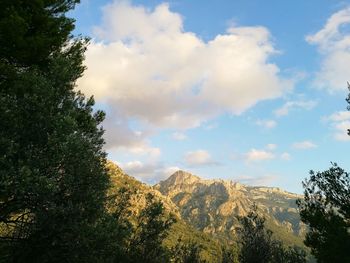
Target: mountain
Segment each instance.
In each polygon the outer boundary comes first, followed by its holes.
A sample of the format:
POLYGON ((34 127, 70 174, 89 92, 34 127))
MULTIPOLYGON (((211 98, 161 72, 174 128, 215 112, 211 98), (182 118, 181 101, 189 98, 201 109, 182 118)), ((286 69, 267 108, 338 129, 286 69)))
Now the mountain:
POLYGON ((193 242, 202 247, 201 258, 209 262, 217 262, 222 256, 222 246, 234 246, 235 238, 235 229, 239 226, 237 216, 246 216, 254 203, 258 206, 260 214, 266 218, 266 226, 273 231, 275 238, 282 240, 285 244, 303 247, 302 241, 305 227, 300 221, 295 202, 299 195, 284 191, 278 188, 264 187, 253 187, 244 185, 237 182, 216 179, 212 180, 204 180, 197 176, 184 171, 177 171, 167 179, 153 186, 142 183, 131 176, 124 173, 122 169, 110 161, 107 165, 112 183, 110 194, 115 194, 122 186, 132 191, 131 206, 136 213, 145 207, 147 194, 152 193, 156 199, 162 202, 168 214, 176 215, 177 221, 172 227, 169 235, 163 243, 168 247, 174 247, 178 240, 193 242))
POLYGON ((232 240, 235 235, 235 230, 238 225, 238 221, 237 216, 245 216, 255 203, 258 207, 260 214, 266 218, 266 225, 274 232, 275 236, 288 244, 303 246, 302 241, 306 226, 301 223, 295 200, 302 197, 302 196, 285 191, 278 188, 266 187, 253 187, 244 185, 237 182, 217 179, 213 180, 204 180, 197 176, 184 171, 177 171, 167 179, 157 184, 153 188, 169 198, 178 208, 183 219, 197 229, 212 236, 232 240))
POLYGON ((194 227, 182 219, 179 208, 177 206, 171 199, 171 198, 161 193, 153 187, 146 184, 142 183, 131 176, 126 174, 121 168, 112 162, 108 162, 107 165, 108 172, 111 180, 112 186, 109 193, 111 195, 116 194, 120 188, 124 187, 133 193, 131 197, 131 206, 136 214, 137 213, 146 206, 146 195, 149 193, 155 196, 155 199, 162 202, 167 213, 168 214, 174 214, 178 221, 171 227, 169 235, 164 241, 164 245, 170 248, 175 246, 180 238, 184 242, 193 242, 197 244, 201 247, 201 252, 200 254, 201 258, 207 262, 221 262, 219 260, 222 256, 222 251, 223 243, 213 238, 211 235, 198 230, 194 227))

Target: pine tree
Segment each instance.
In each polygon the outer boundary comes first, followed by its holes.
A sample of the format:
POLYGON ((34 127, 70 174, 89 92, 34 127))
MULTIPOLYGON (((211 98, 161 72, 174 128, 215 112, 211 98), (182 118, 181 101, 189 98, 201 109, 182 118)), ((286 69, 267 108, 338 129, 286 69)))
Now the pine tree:
MULTIPOLYGON (((350 262, 350 256, 349 252, 350 242, 350 174, 343 169, 339 167, 336 163, 332 163, 332 167, 325 171, 321 172, 310 171, 310 178, 304 180, 303 184, 304 190, 304 198, 297 201, 300 212, 301 220, 308 225, 309 229, 304 242, 310 248, 312 253, 320 263, 325 262, 350 262)), ((350 93, 346 101, 350 104, 350 93)), ((350 137, 350 128, 348 132, 350 137)), ((348 110, 350 110, 350 106, 348 106, 348 110)), ((349 91, 350 86, 348 82, 349 91)))
POLYGON ((105 167, 106 155, 102 148, 104 143, 102 137, 103 131, 100 125, 104 118, 104 112, 93 110, 94 102, 93 98, 85 98, 83 94, 74 90, 76 81, 84 72, 83 59, 88 40, 81 38, 74 38, 71 33, 74 28, 74 20, 66 17, 65 13, 74 7, 78 0, 1 0, 0 5, 0 197, 0 211, 1 259, 6 262, 88 262, 105 261, 106 250, 99 242, 106 233, 101 225, 106 223, 105 201, 109 180, 105 167))

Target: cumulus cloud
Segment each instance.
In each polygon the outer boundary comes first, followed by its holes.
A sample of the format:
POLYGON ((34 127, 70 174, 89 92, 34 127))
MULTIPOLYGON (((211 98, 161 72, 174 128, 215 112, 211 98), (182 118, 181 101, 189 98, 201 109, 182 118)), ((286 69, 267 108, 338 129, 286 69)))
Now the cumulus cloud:
POLYGON ((156 147, 152 147, 150 142, 147 138, 153 133, 151 130, 136 130, 131 127, 128 119, 123 116, 117 114, 109 111, 109 115, 107 112, 107 117, 103 124, 103 128, 105 129, 105 133, 104 137, 106 141, 106 150, 111 151, 120 150, 124 150, 130 153, 138 155, 147 155, 153 158, 159 157, 161 153, 160 149, 156 147))
POLYGON ((147 162, 135 161, 131 161, 123 164, 119 164, 124 171, 130 175, 135 177, 140 180, 144 182, 151 183, 155 183, 159 182, 159 181, 167 178, 171 175, 178 170, 181 168, 173 166, 169 167, 164 166, 164 164, 157 162, 147 162))
POLYGON ((276 121, 272 120, 258 120, 254 123, 257 125, 262 127, 266 129, 271 129, 275 127, 276 127, 277 123, 276 121))
POLYGON ((199 166, 203 166, 218 165, 219 163, 212 159, 212 158, 208 151, 204 150, 198 150, 196 151, 191 151, 186 153, 184 157, 184 161, 186 165, 190 167, 199 166))
POLYGON ((270 160, 275 158, 275 156, 271 151, 261 150, 255 149, 253 148, 245 154, 245 157, 246 161, 251 162, 261 161, 270 160))
POLYGON ((182 141, 182 140, 186 140, 187 138, 186 134, 185 134, 181 132, 175 132, 172 134, 172 138, 175 140, 182 141))
POLYGON ((350 7, 348 7, 335 13, 328 19, 324 27, 316 33, 306 37, 306 40, 311 44, 318 46, 319 50, 323 57, 321 67, 316 77, 316 83, 319 87, 328 89, 331 92, 342 90, 346 89, 346 83, 349 79, 350 71, 350 35, 349 31, 350 17, 350 7))
POLYGON ((285 116, 289 114, 290 111, 295 110, 301 109, 310 110, 314 108, 317 104, 317 102, 312 100, 308 100, 310 101, 290 101, 286 102, 283 106, 279 108, 274 112, 277 117, 285 116))
POLYGON ((285 153, 282 153, 280 157, 282 160, 286 160, 287 161, 291 159, 291 155, 287 152, 283 152, 285 153))
POLYGON ((267 144, 266 147, 266 149, 272 151, 276 149, 278 147, 276 146, 278 145, 274 144, 270 143, 272 144, 267 144))
POLYGON ((270 62, 271 56, 276 53, 268 30, 262 26, 250 27, 230 27, 227 31, 206 42, 194 33, 183 30, 183 16, 170 10, 168 4, 160 4, 152 10, 139 6, 135 6, 126 1, 115 1, 103 7, 103 17, 101 25, 94 27, 95 36, 86 53, 86 64, 88 68, 78 83, 78 88, 83 90, 86 94, 94 94, 97 100, 103 101, 127 118, 132 118, 155 127, 178 128, 183 129, 197 127, 203 122, 225 112, 240 114, 260 101, 279 97, 291 86, 291 82, 280 77, 278 66, 270 62))
POLYGON ((331 123, 332 128, 334 131, 334 139, 338 140, 339 141, 350 141, 350 136, 348 135, 348 131, 350 128, 350 111, 339 111, 325 118, 325 119, 331 123))
POLYGON ((317 146, 317 145, 310 141, 306 141, 308 140, 305 141, 297 142, 292 145, 293 148, 296 149, 304 150, 309 149, 316 148, 317 146))

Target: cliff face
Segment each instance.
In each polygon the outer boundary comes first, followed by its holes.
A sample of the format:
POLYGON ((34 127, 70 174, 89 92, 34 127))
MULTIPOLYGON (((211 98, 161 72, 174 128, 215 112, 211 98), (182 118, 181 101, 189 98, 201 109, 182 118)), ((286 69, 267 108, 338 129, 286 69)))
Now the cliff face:
POLYGON ((295 202, 299 195, 284 191, 278 188, 262 187, 254 187, 246 186, 236 182, 224 180, 204 180, 197 176, 184 171, 177 171, 166 180, 159 183, 152 187, 138 181, 134 178, 126 174, 117 166, 110 162, 107 165, 113 186, 111 190, 112 193, 121 187, 125 187, 134 192, 132 196, 132 206, 136 213, 145 206, 145 196, 149 193, 151 193, 164 204, 165 209, 178 217, 179 222, 175 227, 183 230, 174 230, 172 236, 172 240, 176 240, 180 236, 190 236, 197 235, 200 240, 210 240, 206 237, 201 237, 201 233, 207 236, 223 238, 229 240, 235 238, 235 230, 238 225, 238 221, 237 216, 246 216, 254 203, 258 206, 259 213, 265 217, 267 227, 273 231, 276 237, 282 240, 288 244, 302 246, 303 234, 305 230, 305 226, 301 223, 295 202), (193 228, 200 230, 197 233, 193 228))
POLYGON ((288 239, 297 239, 300 241, 306 227, 301 223, 295 202, 299 195, 284 191, 278 188, 260 187, 252 187, 243 185, 236 182, 223 180, 204 180, 199 177, 183 171, 177 171, 166 180, 153 187, 164 195, 169 197, 178 207, 183 219, 200 230, 204 232, 219 236, 229 237, 233 235, 238 224, 237 216, 245 216, 255 202, 260 212, 267 220, 267 225, 278 235, 280 234, 288 239))

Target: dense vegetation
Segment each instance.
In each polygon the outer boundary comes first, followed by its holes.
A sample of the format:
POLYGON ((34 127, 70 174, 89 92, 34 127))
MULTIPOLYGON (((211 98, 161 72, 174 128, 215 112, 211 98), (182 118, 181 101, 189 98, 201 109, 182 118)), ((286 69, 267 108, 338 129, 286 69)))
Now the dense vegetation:
POLYGON ((104 118, 104 113, 99 111, 93 113, 94 100, 74 91, 75 81, 82 75, 84 68, 82 64, 87 40, 80 38, 73 38, 70 33, 74 27, 73 20, 65 17, 65 13, 78 2, 73 0, 45 1, 36 0, 30 1, 6 0, 0 2, 0 151, 0 216, 2 248, 2 260, 9 262, 13 261, 20 262, 46 262, 53 261, 62 262, 67 258, 77 261, 94 262, 103 256, 104 250, 98 240, 106 239, 102 230, 105 218, 105 199, 109 181, 105 167, 106 155, 102 149, 104 142, 102 138, 103 131, 98 127, 104 118))
MULTIPOLYGON (((83 61, 88 39, 73 36, 74 21, 65 16, 80 0, 1 0, 0 5, 0 231, 0 262, 305 262, 305 253, 298 248, 285 246, 282 242, 274 239, 271 231, 266 229, 264 218, 259 216, 255 208, 245 217, 240 218, 241 225, 236 240, 217 240, 188 226, 175 211, 170 210, 157 194, 144 188, 141 183, 128 179, 119 170, 108 163, 103 148, 103 130, 100 125, 104 119, 104 112, 93 110, 94 100, 75 90, 75 82, 84 72, 83 61)), ((349 174, 335 165, 330 170, 322 173, 312 173, 310 180, 305 181, 305 199, 299 202, 302 220, 310 226, 305 243, 320 262, 348 262, 349 256, 346 250, 349 246, 349 174)))

